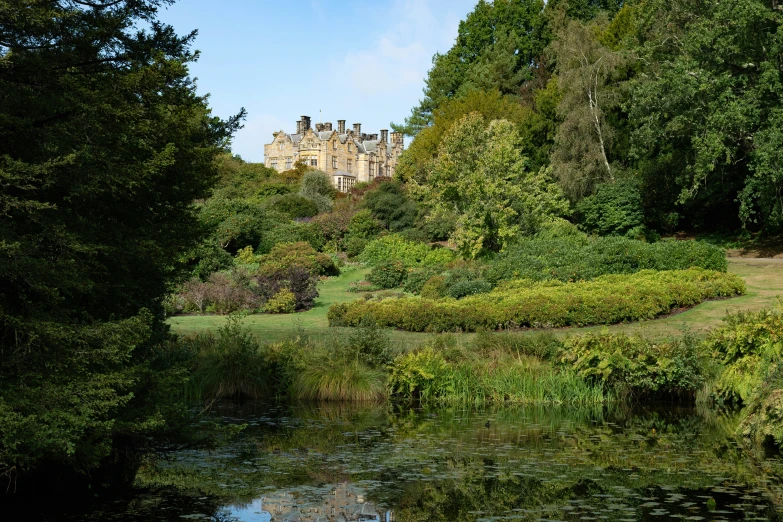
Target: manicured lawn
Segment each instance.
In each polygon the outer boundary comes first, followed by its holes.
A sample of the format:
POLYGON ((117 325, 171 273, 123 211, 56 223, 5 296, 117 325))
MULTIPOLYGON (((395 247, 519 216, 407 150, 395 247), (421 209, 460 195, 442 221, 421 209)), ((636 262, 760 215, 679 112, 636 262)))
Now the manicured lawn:
MULTIPOLYGON (((756 259, 730 258, 729 270, 741 276, 747 283, 747 294, 733 299, 706 302, 690 310, 664 318, 636 323, 615 325, 607 328, 613 331, 642 334, 646 336, 661 337, 681 334, 686 328, 700 336, 720 323, 727 311, 754 310, 774 306, 783 295, 783 259, 756 259)), ((327 312, 332 304, 356 299, 361 295, 347 292, 348 284, 364 278, 368 269, 352 269, 339 277, 326 280, 319 287, 320 296, 316 301, 315 307, 309 311, 291 315, 272 315, 266 314, 252 315, 245 318, 243 324, 263 341, 276 341, 299 334, 317 338, 344 335, 348 329, 328 327, 327 312)), ((187 335, 217 328, 225 322, 225 316, 178 316, 168 320, 174 332, 187 335)), ((393 341, 411 346, 426 340, 431 334, 391 331, 393 341)), ((600 327, 559 329, 553 332, 559 337, 606 328, 600 327)), ((467 342, 474 334, 461 334, 467 342)), ((519 334, 528 335, 535 331, 526 331, 519 334)))

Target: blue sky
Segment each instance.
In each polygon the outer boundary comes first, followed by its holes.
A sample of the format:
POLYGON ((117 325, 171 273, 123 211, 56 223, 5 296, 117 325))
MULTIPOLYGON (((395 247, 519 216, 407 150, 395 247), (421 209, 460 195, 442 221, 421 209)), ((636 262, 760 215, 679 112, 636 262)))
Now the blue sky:
POLYGON ((160 20, 174 26, 180 35, 197 28, 199 33, 194 47, 202 52, 199 62, 191 65, 191 74, 198 78, 198 92, 211 94, 210 105, 217 116, 226 117, 245 107, 249 113, 244 127, 234 138, 233 151, 249 161, 263 161, 263 144, 272 142, 272 132, 279 130, 294 132, 299 115, 309 115, 318 123, 321 109, 324 122, 346 119, 349 129, 353 123, 362 123, 363 132, 376 133, 393 121, 401 121, 421 98, 425 77, 435 53, 447 51, 453 44, 459 24, 475 6, 477 0, 387 0, 383 1, 323 0, 222 0, 181 0, 160 12, 160 20))

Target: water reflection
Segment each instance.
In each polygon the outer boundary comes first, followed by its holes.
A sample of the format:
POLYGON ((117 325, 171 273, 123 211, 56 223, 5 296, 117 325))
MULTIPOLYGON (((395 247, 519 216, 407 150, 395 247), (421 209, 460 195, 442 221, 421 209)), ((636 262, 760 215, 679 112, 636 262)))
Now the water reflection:
POLYGON ((519 408, 476 411, 458 409, 418 410, 391 407, 257 405, 243 408, 225 406, 214 411, 228 422, 248 424, 242 438, 216 451, 182 450, 163 455, 143 468, 138 478, 138 495, 123 502, 104 505, 70 520, 211 520, 224 522, 343 521, 635 520, 783 520, 783 468, 779 459, 745 454, 730 437, 737 420, 735 416, 675 409, 624 411, 519 408))

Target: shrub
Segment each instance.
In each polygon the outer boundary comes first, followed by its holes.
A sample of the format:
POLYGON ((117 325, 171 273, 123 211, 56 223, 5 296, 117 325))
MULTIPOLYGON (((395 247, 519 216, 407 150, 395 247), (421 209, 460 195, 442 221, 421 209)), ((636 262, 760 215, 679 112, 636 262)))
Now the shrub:
POLYGON ((414 242, 406 240, 399 234, 392 234, 374 240, 367 244, 359 259, 370 265, 374 265, 384 261, 399 260, 409 267, 418 266, 429 266, 439 264, 445 264, 456 258, 455 254, 450 250, 443 248, 431 248, 428 244, 414 242))
POLYGON ((783 308, 779 307, 774 309, 755 312, 742 312, 727 315, 722 326, 711 332, 703 345, 713 358, 720 362, 723 370, 714 386, 716 398, 725 402, 746 403, 762 385, 765 377, 779 362, 783 353, 783 308))
POLYGON ((486 281, 482 280, 474 280, 472 281, 460 281, 452 285, 447 287, 447 295, 455 299, 459 299, 476 294, 489 293, 492 289, 492 285, 486 281))
POLYGON ((590 233, 601 235, 623 235, 641 227, 644 219, 642 197, 638 187, 638 183, 634 180, 624 180, 600 185, 594 194, 583 199, 576 207, 577 214, 580 218, 581 226, 590 233))
POLYGON ((403 287, 406 292, 417 294, 421 292, 422 288, 428 280, 440 272, 439 267, 425 267, 425 268, 410 270, 407 275, 403 287))
POLYGON ((360 238, 367 240, 377 236, 381 230, 381 225, 367 209, 361 210, 352 216, 348 228, 348 233, 351 237, 360 238))
POLYGON ((293 218, 301 218, 312 217, 319 213, 319 208, 313 201, 300 195, 294 194, 287 194, 282 196, 278 196, 270 199, 267 203, 267 208, 281 213, 293 218))
POLYGON ((591 334, 566 340, 560 362, 576 371, 580 376, 592 382, 609 386, 621 395, 637 397, 676 397, 694 399, 697 390, 704 382, 703 366, 697 354, 697 345, 694 337, 686 336, 681 340, 671 340, 659 342, 650 341, 638 336, 614 335, 604 332, 600 334, 591 334))
POLYGON ((653 243, 616 237, 612 238, 599 238, 585 241, 577 237, 563 239, 534 239, 523 241, 509 247, 492 261, 486 273, 487 280, 494 284, 504 280, 529 279, 537 281, 552 280, 568 281, 589 280, 608 274, 627 274, 647 269, 662 270, 680 270, 696 267, 725 272, 728 266, 725 253, 722 249, 701 241, 683 241, 669 240, 653 243))
POLYGON ((330 177, 323 171, 312 170, 305 173, 302 178, 300 188, 299 195, 311 200, 316 206, 319 212, 327 212, 331 210, 336 191, 332 184, 330 177))
POLYGON ((366 278, 376 289, 387 289, 396 288, 402 285, 407 275, 407 269, 401 260, 390 261, 382 262, 374 266, 366 278))
POLYGON ((257 253, 262 254, 269 253, 277 244, 304 242, 308 243, 313 249, 318 250, 322 249, 326 242, 318 227, 307 223, 300 223, 291 221, 287 219, 284 221, 271 221, 261 234, 261 239, 257 242, 246 242, 245 245, 250 244, 258 244, 257 253))
POLYGON ((291 267, 296 266, 304 268, 314 276, 329 276, 338 275, 339 271, 330 255, 317 252, 311 245, 305 242, 296 242, 294 243, 282 243, 274 246, 270 253, 260 257, 258 272, 263 275, 270 276, 288 271, 291 267))
POLYGON ((346 253, 349 258, 355 258, 361 255, 369 241, 367 239, 360 237, 349 236, 345 238, 344 244, 344 248, 346 253))
POLYGON ((416 204, 408 197, 402 184, 389 180, 380 182, 365 194, 362 204, 367 209, 371 216, 378 220, 383 227, 393 232, 398 232, 413 227, 417 213, 416 204))
POLYGON ((267 301, 264 309, 267 313, 278 314, 287 314, 294 313, 296 309, 296 295, 287 288, 282 288, 273 296, 267 301))
POLYGON ((422 287, 420 293, 421 297, 425 299, 439 299, 446 296, 447 288, 444 276, 437 275, 430 278, 422 287))
POLYGON ((329 315, 330 324, 356 326, 364 317, 369 317, 380 325, 410 331, 473 331, 525 327, 554 327, 605 324, 650 319, 676 308, 692 306, 708 298, 733 296, 745 292, 744 282, 736 275, 694 268, 689 270, 656 272, 645 271, 634 274, 601 276, 594 281, 574 283, 518 281, 504 285, 487 294, 473 295, 460 300, 448 299, 409 298, 391 299, 380 302, 356 301, 331 309, 329 315))

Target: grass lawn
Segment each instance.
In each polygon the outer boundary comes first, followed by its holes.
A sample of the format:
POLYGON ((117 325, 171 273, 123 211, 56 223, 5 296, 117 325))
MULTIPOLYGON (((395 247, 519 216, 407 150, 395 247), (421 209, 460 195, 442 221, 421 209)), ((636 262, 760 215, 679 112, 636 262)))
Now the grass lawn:
MULTIPOLYGON (((740 275, 747 282, 747 294, 733 299, 710 301, 684 312, 660 319, 641 322, 615 325, 608 327, 612 331, 641 334, 652 337, 662 337, 681 334, 686 328, 698 335, 703 335, 718 324, 728 311, 755 310, 774 306, 783 295, 783 259, 766 259, 730 258, 729 271, 740 275)), ((314 308, 306 312, 289 315, 277 315, 261 314, 246 317, 243 324, 263 341, 275 341, 300 333, 307 336, 323 338, 343 334, 349 329, 328 327, 327 312, 332 304, 356 299, 360 295, 347 292, 348 284, 364 278, 369 269, 354 269, 336 278, 327 279, 319 285, 320 297, 316 300, 314 308)), ((225 316, 177 316, 168 320, 174 332, 187 335, 217 328, 225 322, 225 316)), ((395 342, 412 345, 422 342, 433 334, 392 331, 391 336, 395 342)), ((564 336, 607 328, 599 327, 557 329, 553 332, 559 336, 564 336)), ((519 333, 526 336, 536 331, 531 330, 519 333)), ((474 334, 461 334, 467 341, 474 334)))

